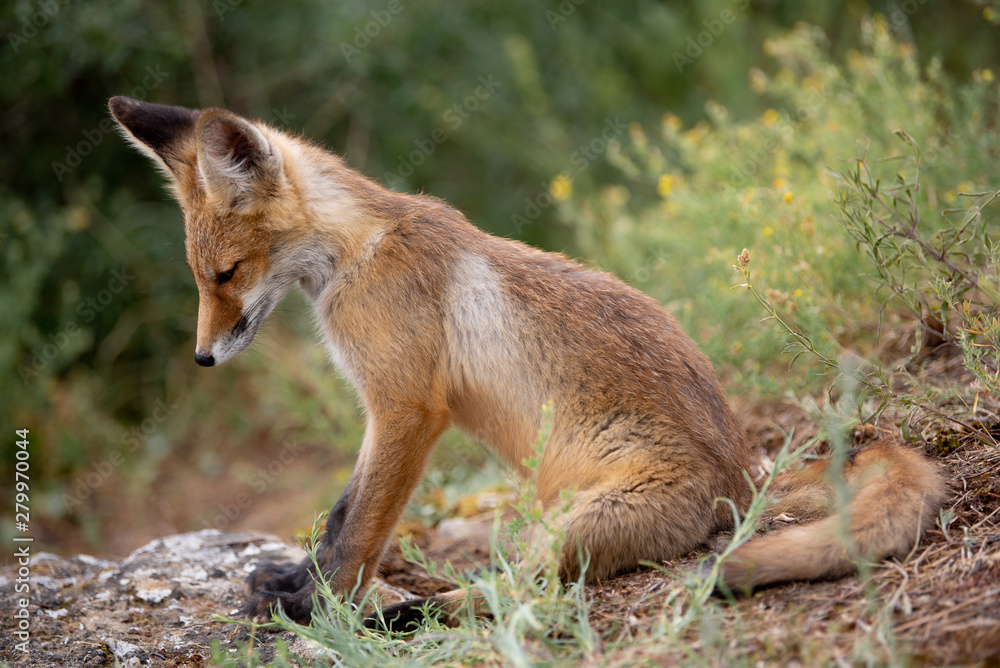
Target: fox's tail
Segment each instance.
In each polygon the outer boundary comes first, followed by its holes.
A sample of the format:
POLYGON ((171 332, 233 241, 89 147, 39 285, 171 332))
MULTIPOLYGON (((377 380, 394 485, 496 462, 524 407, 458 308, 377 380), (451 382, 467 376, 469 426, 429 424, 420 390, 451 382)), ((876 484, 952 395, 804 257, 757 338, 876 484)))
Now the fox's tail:
POLYGON ((780 582, 835 577, 852 572, 858 559, 876 561, 892 556, 903 556, 913 549, 924 530, 933 525, 945 498, 946 486, 936 466, 917 453, 889 439, 884 439, 852 451, 845 462, 842 473, 847 490, 846 518, 838 512, 835 490, 831 480, 829 460, 820 461, 800 471, 785 473, 776 477, 768 493, 778 503, 768 509, 768 514, 825 515, 821 520, 752 540, 735 551, 722 567, 722 583, 733 592, 747 592, 757 587, 780 582))

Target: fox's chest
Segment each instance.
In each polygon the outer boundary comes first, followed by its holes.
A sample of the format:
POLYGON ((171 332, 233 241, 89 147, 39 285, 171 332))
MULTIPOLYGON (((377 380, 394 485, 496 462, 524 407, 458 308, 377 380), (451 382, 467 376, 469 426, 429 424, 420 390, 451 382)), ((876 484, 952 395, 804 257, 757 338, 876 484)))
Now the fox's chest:
POLYGON ((323 345, 331 362, 335 368, 354 384, 358 384, 359 378, 355 371, 351 358, 342 347, 335 342, 328 336, 324 335, 323 345))

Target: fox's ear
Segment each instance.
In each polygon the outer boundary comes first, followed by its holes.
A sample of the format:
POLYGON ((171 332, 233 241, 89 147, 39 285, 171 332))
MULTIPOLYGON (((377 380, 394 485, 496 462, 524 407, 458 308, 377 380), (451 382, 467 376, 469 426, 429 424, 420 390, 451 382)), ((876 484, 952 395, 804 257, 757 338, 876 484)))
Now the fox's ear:
POLYGON ((164 168, 169 176, 175 179, 183 165, 190 164, 195 133, 195 124, 200 112, 182 107, 155 104, 124 97, 118 96, 110 99, 109 108, 114 118, 125 131, 132 143, 152 157, 164 168))
POLYGON ((222 109, 208 109, 203 111, 197 122, 196 137, 198 164, 209 196, 226 205, 240 207, 244 206, 251 207, 258 201, 274 194, 283 181, 283 166, 281 153, 255 124, 237 115, 222 109))

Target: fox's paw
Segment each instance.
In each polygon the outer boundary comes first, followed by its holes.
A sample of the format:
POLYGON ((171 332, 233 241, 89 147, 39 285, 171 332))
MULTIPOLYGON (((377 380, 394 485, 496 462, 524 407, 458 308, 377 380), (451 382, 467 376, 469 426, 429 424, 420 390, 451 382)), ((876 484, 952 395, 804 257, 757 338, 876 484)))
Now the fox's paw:
POLYGON ((307 562, 267 562, 259 565, 247 578, 247 585, 249 596, 244 609, 244 616, 261 623, 271 622, 274 609, 280 607, 291 620, 303 624, 309 624, 313 607, 312 596, 314 592, 314 586, 307 562))
POLYGON ((248 594, 253 594, 259 592, 274 592, 295 593, 312 580, 308 574, 308 568, 299 563, 291 562, 267 562, 258 565, 254 571, 249 575, 246 582, 248 594))
POLYGON ((311 620, 313 608, 313 589, 311 585, 295 592, 267 591, 256 591, 250 595, 244 608, 244 616, 258 623, 269 623, 279 606, 288 618, 297 623, 307 625, 311 620))

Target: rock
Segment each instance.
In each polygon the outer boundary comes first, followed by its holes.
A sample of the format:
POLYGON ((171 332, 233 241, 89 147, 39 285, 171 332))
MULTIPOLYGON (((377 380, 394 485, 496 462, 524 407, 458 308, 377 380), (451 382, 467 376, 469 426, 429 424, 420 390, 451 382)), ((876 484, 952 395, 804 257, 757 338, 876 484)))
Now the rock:
POLYGON ((107 646, 118 660, 124 665, 128 666, 133 665, 140 665, 146 663, 140 656, 141 652, 139 646, 122 640, 117 640, 110 638, 106 640, 107 646))
MULTIPOLYGON (((245 595, 244 579, 259 561, 301 560, 305 551, 288 545, 273 536, 255 533, 223 533, 213 529, 156 539, 119 562, 82 555, 67 558, 41 552, 31 556, 29 592, 17 592, 18 566, 0 568, 0 610, 16 611, 18 599, 28 599, 29 638, 26 653, 19 648, 18 623, 11 612, 0 615, 0 661, 13 666, 113 666, 175 666, 202 665, 210 657, 213 643, 218 643, 222 653, 235 653, 238 642, 248 637, 248 629, 223 620, 237 618, 245 595)), ((289 633, 257 633, 254 644, 264 662, 273 658, 275 639, 283 638, 292 654, 307 657, 316 655, 306 642, 289 633)), ((396 590, 399 599, 410 596, 407 591, 396 590)))

